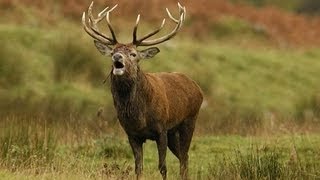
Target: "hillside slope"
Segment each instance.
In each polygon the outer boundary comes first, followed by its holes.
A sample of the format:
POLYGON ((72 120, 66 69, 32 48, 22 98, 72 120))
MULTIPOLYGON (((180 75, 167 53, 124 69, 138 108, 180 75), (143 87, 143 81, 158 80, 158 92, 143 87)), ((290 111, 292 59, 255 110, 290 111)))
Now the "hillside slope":
MULTIPOLYGON (((248 23, 254 31, 265 33, 271 40, 282 46, 294 45, 305 46, 311 45, 314 46, 320 45, 320 16, 311 17, 294 14, 290 12, 283 11, 274 7, 264 7, 258 8, 243 4, 235 4, 228 1, 220 0, 200 0, 196 2, 190 1, 181 1, 187 8, 188 14, 186 26, 187 31, 193 36, 204 37, 210 36, 216 25, 220 23, 221 18, 230 17, 238 18, 248 23)), ((13 20, 14 22, 25 23, 24 17, 31 12, 24 7, 32 8, 38 15, 36 17, 50 24, 57 24, 63 18, 68 18, 79 22, 82 12, 87 9, 89 2, 84 0, 76 1, 77 0, 39 1, 36 2, 29 0, 18 1, 0 0, 0 6, 2 13, 6 15, 2 17, 2 21, 13 20)), ((107 2, 103 0, 95 0, 96 8, 100 10, 107 5, 120 4, 114 13, 116 17, 121 17, 121 20, 127 19, 124 21, 133 23, 135 18, 138 13, 142 14, 142 20, 153 24, 161 21, 164 16, 166 16, 164 8, 168 7, 175 13, 176 6, 175 2, 170 0, 138 1, 121 1, 111 0, 107 2)), ((120 24, 118 27, 122 27, 120 24)))
MULTIPOLYGON (((270 120, 282 121, 285 117, 288 123, 295 123, 294 118, 302 122, 318 122, 320 115, 320 102, 317 97, 320 89, 320 81, 318 77, 320 66, 320 55, 318 50, 281 50, 261 48, 247 48, 220 42, 205 44, 187 39, 175 39, 159 47, 162 52, 151 61, 142 62, 142 68, 147 72, 168 71, 179 71, 187 74, 199 83, 205 94, 205 105, 200 116, 200 128, 205 132, 245 132, 249 130, 255 131, 257 127, 269 126, 270 120)), ((32 28, 25 26, 8 25, 0 27, 0 39, 4 48, 1 49, 0 74, 0 114, 4 117, 9 114, 21 114, 34 115, 41 114, 54 119, 66 117, 70 115, 91 121, 100 107, 104 107, 107 121, 113 121, 116 117, 113 108, 109 86, 102 83, 109 71, 110 62, 100 55, 94 47, 91 39, 76 26, 68 25, 68 33, 63 26, 52 30, 48 29, 32 28)))

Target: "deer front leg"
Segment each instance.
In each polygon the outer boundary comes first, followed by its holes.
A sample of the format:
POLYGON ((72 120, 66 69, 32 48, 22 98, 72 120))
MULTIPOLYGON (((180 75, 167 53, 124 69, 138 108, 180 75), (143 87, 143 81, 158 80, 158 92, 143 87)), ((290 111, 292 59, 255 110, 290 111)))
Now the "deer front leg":
POLYGON ((167 141, 167 132, 161 132, 157 141, 157 145, 159 158, 159 165, 158 167, 162 176, 163 180, 166 180, 167 175, 166 160, 167 141))
POLYGON ((143 140, 141 140, 137 138, 131 137, 129 135, 129 143, 132 149, 134 155, 135 161, 135 167, 136 179, 139 180, 141 178, 143 167, 143 147, 142 149, 143 140))

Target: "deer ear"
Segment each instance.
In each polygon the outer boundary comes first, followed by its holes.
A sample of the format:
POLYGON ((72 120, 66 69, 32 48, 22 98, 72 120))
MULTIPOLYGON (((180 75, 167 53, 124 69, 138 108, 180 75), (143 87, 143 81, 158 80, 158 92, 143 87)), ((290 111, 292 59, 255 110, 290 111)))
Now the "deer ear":
POLYGON ((140 55, 141 59, 148 59, 153 57, 158 53, 161 51, 156 47, 152 47, 141 51, 140 50, 140 55))
POLYGON ((96 47, 99 51, 100 53, 106 56, 110 56, 112 52, 112 48, 105 44, 99 41, 95 40, 94 39, 94 43, 96 47))

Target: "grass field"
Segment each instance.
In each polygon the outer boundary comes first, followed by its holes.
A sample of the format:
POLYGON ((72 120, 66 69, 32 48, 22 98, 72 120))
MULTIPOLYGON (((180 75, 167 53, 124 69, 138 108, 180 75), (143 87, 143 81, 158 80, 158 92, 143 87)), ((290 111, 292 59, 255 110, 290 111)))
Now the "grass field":
MULTIPOLYGON (((190 149, 189 155, 190 159, 189 167, 190 179, 221 179, 225 178, 230 179, 318 179, 320 176, 320 160, 319 147, 320 137, 317 135, 284 135, 286 136, 256 137, 226 136, 201 136, 195 137, 190 149)), ((12 144, 7 155, 2 154, 0 178, 11 179, 134 179, 134 163, 130 147, 125 139, 114 136, 106 136, 96 139, 89 140, 85 143, 74 142, 70 144, 55 145, 52 154, 44 149, 35 149, 29 154, 29 159, 23 162, 19 161, 24 155, 28 147, 22 149, 12 144)), ((155 178, 160 179, 160 174, 157 169, 157 154, 155 142, 148 141, 144 146, 144 175, 145 179, 155 178)), ((177 159, 170 153, 168 153, 167 162, 169 179, 177 179, 178 175, 179 164, 177 159)))

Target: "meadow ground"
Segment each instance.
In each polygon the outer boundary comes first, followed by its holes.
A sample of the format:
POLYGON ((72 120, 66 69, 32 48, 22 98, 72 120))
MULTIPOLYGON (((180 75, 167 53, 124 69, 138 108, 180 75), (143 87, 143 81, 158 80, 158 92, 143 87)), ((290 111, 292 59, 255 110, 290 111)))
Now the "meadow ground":
MULTIPOLYGON (((189 174, 191 179, 318 179, 320 175, 320 136, 307 134, 301 135, 289 135, 256 137, 228 136, 195 136, 190 149, 189 156, 190 160, 189 165, 189 174)), ((2 154, 0 177, 2 179, 134 179, 134 162, 131 150, 125 138, 119 138, 119 136, 107 136, 97 139, 88 140, 86 143, 62 144, 56 144, 51 155, 43 149, 38 149, 37 153, 33 150, 34 155, 30 155, 29 159, 23 162, 19 160, 26 154, 22 154, 27 149, 11 149, 6 155, 2 154), (45 160, 46 156, 50 159, 45 160)), ((144 146, 144 175, 145 179, 160 179, 161 177, 157 169, 157 154, 155 142, 148 141, 144 146)), ((167 154, 168 179, 177 179, 179 166, 178 161, 171 152, 167 154)))

